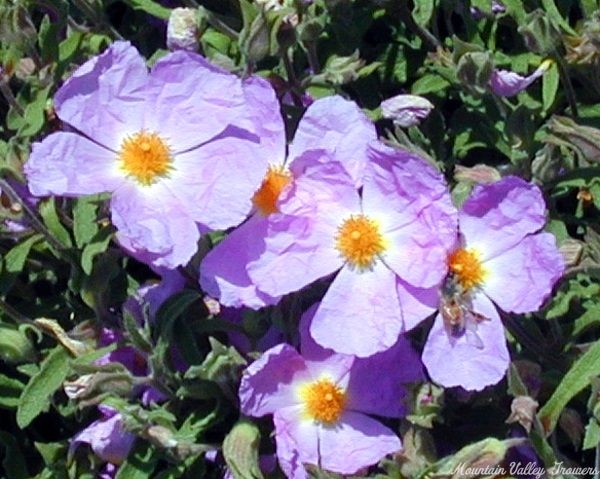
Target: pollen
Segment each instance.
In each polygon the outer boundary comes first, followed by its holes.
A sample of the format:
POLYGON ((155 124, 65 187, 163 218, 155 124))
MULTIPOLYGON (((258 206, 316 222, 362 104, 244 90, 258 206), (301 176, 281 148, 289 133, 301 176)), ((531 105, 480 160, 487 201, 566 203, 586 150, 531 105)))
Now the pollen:
POLYGON ((173 160, 169 146, 157 133, 145 131, 144 130, 127 137, 122 143, 119 153, 120 166, 126 173, 136 179, 140 184, 148 186, 154 183, 162 177, 167 176, 172 167, 173 160))
POLYGON ((327 424, 332 424, 338 421, 346 405, 346 395, 344 391, 330 380, 326 378, 312 382, 304 387, 301 394, 305 407, 305 411, 308 416, 314 420, 327 424))
POLYGON ((337 249, 352 267, 357 267, 364 270, 372 267, 376 259, 376 257, 385 251, 385 247, 384 240, 380 232, 377 222, 363 215, 353 215, 342 223, 338 230, 335 240, 337 249))
POLYGON ((265 216, 278 212, 277 201, 283 189, 290 183, 292 178, 290 172, 281 164, 276 166, 270 166, 264 179, 259 189, 257 190, 252 199, 254 206, 265 216))
POLYGON ((461 248, 453 252, 448 259, 448 265, 450 272, 454 273, 462 287, 467 291, 482 284, 485 278, 486 273, 477 251, 461 248))

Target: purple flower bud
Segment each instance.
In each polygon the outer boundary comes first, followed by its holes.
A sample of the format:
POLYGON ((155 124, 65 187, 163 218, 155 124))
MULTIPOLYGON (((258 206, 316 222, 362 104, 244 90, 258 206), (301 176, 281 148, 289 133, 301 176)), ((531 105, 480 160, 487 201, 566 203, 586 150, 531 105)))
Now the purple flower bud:
POLYGON ((531 85, 534 81, 540 77, 549 69, 552 64, 552 60, 546 60, 530 75, 525 77, 508 70, 493 70, 490 80, 490 87, 493 92, 498 95, 507 97, 516 95, 531 85))
POLYGON ((418 124, 422 119, 426 118, 435 106, 425 98, 415 95, 405 94, 401 94, 388 99, 381 103, 382 116, 387 119, 392 119, 395 125, 402 127, 409 127, 418 124))

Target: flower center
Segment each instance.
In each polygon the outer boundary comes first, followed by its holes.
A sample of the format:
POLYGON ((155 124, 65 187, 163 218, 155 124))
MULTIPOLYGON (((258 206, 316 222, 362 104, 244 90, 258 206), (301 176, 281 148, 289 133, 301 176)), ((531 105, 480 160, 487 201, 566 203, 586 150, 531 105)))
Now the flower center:
POLYGON ((126 138, 122 143, 118 158, 121 162, 121 167, 127 174, 132 176, 140 183, 147 186, 152 184, 162 177, 166 176, 172 167, 173 160, 171 154, 169 146, 154 132, 141 131, 126 138))
POLYGON ((259 189, 257 190, 252 199, 254 205, 262 214, 266 216, 279 211, 276 203, 282 190, 289 184, 292 178, 290 172, 281 165, 270 166, 264 179, 259 189))
POLYGON ((344 391, 333 383, 328 379, 320 379, 305 386, 302 392, 302 398, 304 402, 306 413, 314 420, 329 424, 337 422, 345 407, 346 401, 346 395, 344 391))
POLYGON ((384 240, 379 230, 378 224, 373 220, 363 215, 353 215, 342 223, 338 230, 336 238, 336 247, 351 267, 357 267, 361 269, 366 269, 371 267, 375 261, 375 257, 385 251, 385 247, 384 240))
POLYGON ((448 259, 448 265, 450 272, 454 274, 462 287, 466 290, 479 286, 483 283, 486 272, 479 258, 479 254, 475 251, 461 248, 453 252, 448 259))

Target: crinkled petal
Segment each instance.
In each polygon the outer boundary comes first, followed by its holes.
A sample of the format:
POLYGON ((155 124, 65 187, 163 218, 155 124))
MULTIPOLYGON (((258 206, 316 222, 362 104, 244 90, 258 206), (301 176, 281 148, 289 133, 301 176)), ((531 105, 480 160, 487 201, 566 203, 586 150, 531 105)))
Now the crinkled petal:
MULTIPOLYGON (((228 128, 235 127, 241 129, 239 135, 244 135, 257 144, 262 138, 270 138, 273 133, 280 137, 285 133, 281 117, 275 128, 271 123, 274 117, 278 116, 279 107, 272 88, 265 88, 265 82, 257 79, 249 81, 245 84, 252 102, 247 101, 241 78, 212 65, 200 55, 185 51, 177 51, 163 57, 156 63, 151 72, 148 87, 148 100, 145 127, 150 130, 159 131, 167 140, 175 154, 197 147, 215 137, 228 128), (271 108, 273 112, 267 116, 264 128, 257 117, 259 112, 253 110, 257 105, 261 111, 271 108)), ((283 155, 283 148, 277 154, 283 155)))
POLYGON ((507 370, 510 360, 502 323, 494 306, 489 299, 482 294, 478 294, 473 299, 472 310, 488 318, 478 322, 476 334, 481 342, 480 345, 466 336, 474 333, 467 330, 464 335, 451 341, 444 326, 443 320, 440 314, 436 317, 423 351, 422 359, 432 380, 445 387, 460 386, 467 390, 479 391, 490 385, 498 383, 504 376, 507 370))
POLYGON ((270 296, 279 297, 291 292, 296 291, 313 282, 334 272, 342 266, 343 262, 333 245, 334 228, 324 227, 307 217, 297 217, 281 216, 276 219, 269 219, 269 233, 265 239, 266 249, 258 260, 248 262, 248 274, 252 281, 259 290, 270 296))
POLYGON ((395 274, 379 261, 374 266, 372 271, 359 272, 353 271, 347 266, 343 267, 331 285, 314 316, 310 329, 310 333, 317 343, 336 352, 364 357, 383 351, 395 344, 403 327, 401 310, 395 286, 395 274))
POLYGON ((268 160, 261 151, 260 144, 246 139, 229 136, 223 136, 190 151, 177 155, 175 165, 176 171, 171 174, 171 194, 179 198, 186 213, 201 224, 212 230, 226 229, 239 224, 245 219, 252 207, 251 198, 259 186, 267 170, 268 160))
POLYGON ((438 309, 439 297, 439 287, 437 286, 425 289, 421 288, 417 288, 397 278, 397 291, 400 302, 404 323, 404 330, 408 331, 412 329, 425 319, 431 315, 438 309))
POLYGON ((339 387, 345 390, 348 384, 350 377, 350 370, 355 360, 354 356, 342 354, 336 354, 334 353, 327 357, 316 360, 310 360, 306 358, 306 363, 311 376, 311 380, 314 381, 325 378, 328 379, 339 387))
POLYGON ((197 225, 187 214, 181 204, 174 198, 161 182, 150 187, 140 188, 135 185, 125 185, 114 193, 111 203, 112 215, 112 220, 117 229, 117 239, 122 246, 138 259, 155 267, 173 268, 186 264, 197 250, 197 242, 200 236, 197 225))
POLYGON ((318 428, 320 465, 323 469, 343 474, 350 474, 355 473, 360 469, 377 463, 388 454, 399 452, 403 446, 400 440, 391 430, 375 420, 363 414, 348 411, 343 413, 338 424, 332 427, 321 426, 318 428))
POLYGON ((78 68, 57 92, 54 98, 54 105, 59 118, 105 147, 118 151, 124 137, 140 130, 143 126, 144 111, 147 94, 145 86, 149 75, 143 59, 138 52, 129 42, 117 41, 108 47, 102 54, 91 59, 78 68))
POLYGON ((222 305, 236 307, 246 306, 255 309, 277 303, 279 298, 272 297, 258 290, 249 277, 246 269, 249 262, 258 258, 264 252, 265 246, 264 239, 267 233, 268 223, 268 218, 257 214, 234 230, 210 251, 204 258, 200 267, 200 284, 203 290, 211 296, 218 299, 222 305))
POLYGON ((319 465, 318 438, 317 428, 311 420, 306 420, 303 416, 303 406, 296 406, 281 409, 275 412, 273 418, 275 426, 276 453, 281 468, 288 479, 305 479, 309 477, 303 464, 319 465))
POLYGON ((293 159, 301 155, 304 151, 315 149, 324 150, 330 153, 335 161, 341 162, 352 178, 355 185, 359 186, 362 182, 362 176, 368 159, 366 153, 368 143, 376 138, 376 132, 373 124, 354 102, 346 100, 337 95, 317 100, 309 107, 300 122, 289 150, 289 158, 293 159))
POLYGON ((124 174, 118 170, 115 154, 80 135, 68 132, 55 132, 47 137, 41 142, 33 144, 33 148, 30 156, 23 168, 28 181, 29 189, 33 195, 39 196, 52 195, 75 196, 113 191, 124 182, 124 174))
POLYGON ((378 143, 372 143, 370 150, 371 161, 367 166, 363 191, 363 213, 378 222, 388 246, 384 254, 384 260, 394 272, 404 280, 418 287, 430 287, 438 283, 446 274, 447 252, 456 239, 456 211, 452 205, 448 191, 441 175, 417 156, 411 153, 390 148, 378 143))
POLYGON ((264 254, 257 260, 248 264, 248 274, 258 289, 271 296, 280 296, 300 289, 318 279, 333 273, 343 265, 342 257, 335 247, 335 239, 338 227, 345 218, 360 211, 358 194, 337 162, 313 166, 306 170, 285 193, 279 204, 281 214, 269 215, 269 231, 265 239, 266 248, 264 254))
POLYGON ((357 358, 352 367, 347 392, 348 402, 346 407, 350 410, 387 417, 399 417, 405 414, 404 398, 406 394, 404 385, 410 382, 419 381, 424 378, 423 367, 419 356, 406 339, 401 336, 395 344, 387 350, 365 358, 357 358), (378 371, 375 378, 372 371, 378 371))
POLYGON ((416 287, 427 288, 438 285, 447 273, 447 250, 439 242, 432 231, 424 227, 417 219, 415 222, 386 234, 385 238, 388 248, 384 253, 383 259, 388 266, 399 278, 416 287))
POLYGON ((515 246, 483 264, 487 272, 485 283, 483 287, 485 294, 491 299, 503 310, 518 313, 523 313, 537 311, 549 296, 555 283, 562 276, 565 267, 563 258, 557 248, 555 239, 552 234, 543 232, 535 235, 528 236, 515 246))
POLYGON ((252 363, 243 373, 239 391, 241 409, 244 414, 259 417, 267 414, 271 414, 280 409, 300 404, 300 400, 296 393, 295 388, 298 381, 310 381, 311 377, 307 369, 306 362, 293 347, 286 344, 280 344, 268 350, 257 360, 252 363))
POLYGON ((243 80, 243 89, 249 112, 249 119, 235 124, 243 128, 256 133, 260 140, 260 147, 263 155, 270 164, 281 164, 285 163, 286 147, 286 135, 285 126, 280 109, 280 105, 273 88, 267 80, 257 76, 253 76, 243 80))
POLYGON ((381 221, 384 232, 403 226, 412 222, 428 207, 433 203, 437 205, 439 210, 449 217, 450 225, 443 225, 444 231, 448 230, 453 231, 457 228, 451 224, 456 222, 456 213, 452 207, 448 188, 441 174, 420 157, 408 151, 389 147, 377 141, 371 143, 368 151, 370 160, 366 170, 363 192, 363 209, 366 214, 378 214, 382 216, 381 221))
POLYGON ((477 186, 469 198, 465 202, 459 215, 460 232, 464 235, 467 248, 477 250, 484 262, 511 248, 521 241, 524 237, 541 229, 546 221, 546 204, 539 188, 518 177, 508 176, 495 183, 477 186))
POLYGON ((306 360, 315 361, 324 361, 334 353, 333 350, 325 348, 318 344, 313 338, 310 333, 310 325, 320 304, 318 301, 307 309, 302 316, 298 327, 299 331, 300 345, 300 351, 302 355, 306 360))

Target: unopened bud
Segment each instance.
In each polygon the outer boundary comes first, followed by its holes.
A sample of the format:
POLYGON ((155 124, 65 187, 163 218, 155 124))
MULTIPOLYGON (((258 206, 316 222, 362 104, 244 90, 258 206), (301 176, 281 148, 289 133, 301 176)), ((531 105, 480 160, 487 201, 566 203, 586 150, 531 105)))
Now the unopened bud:
POLYGON ((401 127, 408 127, 416 125, 420 123, 422 119, 426 118, 434 107, 430 101, 423 97, 415 95, 405 94, 401 94, 388 99, 381 103, 382 117, 388 119, 392 119, 394 124, 401 127))
POLYGON ((167 39, 166 41, 168 49, 172 51, 179 50, 183 50, 197 52, 199 48, 198 27, 196 17, 196 10, 188 8, 176 8, 172 10, 168 23, 167 30, 167 39))
POLYGON ((534 399, 528 396, 516 396, 511 403, 511 413, 505 422, 510 423, 518 422, 529 433, 531 430, 537 409, 539 405, 534 399))

